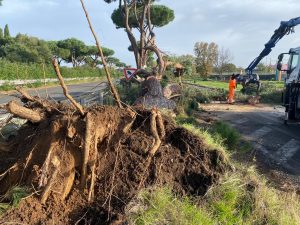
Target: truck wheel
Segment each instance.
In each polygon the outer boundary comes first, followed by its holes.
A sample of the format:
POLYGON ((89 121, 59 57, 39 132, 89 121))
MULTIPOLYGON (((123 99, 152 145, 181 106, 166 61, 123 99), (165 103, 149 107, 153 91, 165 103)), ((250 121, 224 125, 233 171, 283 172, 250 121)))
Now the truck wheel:
POLYGON ((296 110, 295 112, 294 106, 292 110, 288 112, 288 116, 289 120, 295 120, 296 118, 296 114, 295 116, 296 110))

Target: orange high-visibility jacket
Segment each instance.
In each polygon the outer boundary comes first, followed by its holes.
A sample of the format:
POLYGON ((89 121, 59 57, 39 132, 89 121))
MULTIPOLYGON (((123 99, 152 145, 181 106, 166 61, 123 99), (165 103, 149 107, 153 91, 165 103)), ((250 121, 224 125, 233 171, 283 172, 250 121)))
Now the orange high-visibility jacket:
POLYGON ((236 87, 236 80, 234 79, 232 80, 230 80, 229 85, 229 89, 233 89, 231 88, 235 89, 236 87))

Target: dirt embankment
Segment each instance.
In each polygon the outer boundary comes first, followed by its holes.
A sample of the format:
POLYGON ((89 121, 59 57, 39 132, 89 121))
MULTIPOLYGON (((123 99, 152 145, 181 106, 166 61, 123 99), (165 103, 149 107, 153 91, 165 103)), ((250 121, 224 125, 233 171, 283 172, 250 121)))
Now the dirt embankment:
POLYGON ((27 98, 24 108, 40 116, 36 121, 28 122, 20 129, 16 137, 6 144, 7 148, 0 151, 0 194, 3 195, 16 185, 30 187, 34 193, 31 197, 24 199, 17 208, 11 209, 0 219, 0 223, 5 222, 32 224, 122 224, 126 219, 123 215, 126 206, 139 190, 145 187, 160 185, 168 185, 178 194, 203 195, 225 170, 226 164, 223 156, 216 150, 209 150, 199 138, 183 128, 176 127, 174 123, 164 116, 160 117, 158 111, 153 118, 153 112, 137 108, 133 110, 123 109, 112 107, 96 106, 84 109, 85 115, 81 114, 73 108, 62 104, 52 103, 36 98, 31 100, 27 98), (154 155, 150 154, 156 144, 158 148, 154 155), (153 123, 157 125, 156 135, 153 123))

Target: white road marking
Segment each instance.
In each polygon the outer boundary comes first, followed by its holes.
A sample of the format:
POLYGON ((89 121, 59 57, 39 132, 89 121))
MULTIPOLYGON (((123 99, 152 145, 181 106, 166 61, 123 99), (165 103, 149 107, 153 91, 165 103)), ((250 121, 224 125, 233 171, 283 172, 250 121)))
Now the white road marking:
POLYGON ((294 139, 291 139, 291 140, 281 147, 276 154, 280 156, 280 163, 286 163, 289 159, 293 157, 298 150, 300 150, 300 142, 294 139))
POLYGON ((241 124, 245 123, 249 121, 249 119, 245 118, 241 118, 241 119, 233 121, 233 122, 237 124, 241 124))
POLYGON ((272 131, 272 129, 268 127, 265 126, 255 131, 249 135, 249 138, 253 140, 260 138, 272 131))

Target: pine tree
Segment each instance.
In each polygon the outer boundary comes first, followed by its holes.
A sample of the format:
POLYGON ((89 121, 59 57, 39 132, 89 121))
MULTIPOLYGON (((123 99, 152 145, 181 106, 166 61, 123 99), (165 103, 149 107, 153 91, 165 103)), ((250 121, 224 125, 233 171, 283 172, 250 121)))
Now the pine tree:
POLYGON ((0 30, 0 38, 3 38, 3 31, 1 27, 0 30))
POLYGON ((4 38, 10 38, 11 37, 10 34, 8 25, 6 23, 4 30, 4 38))

